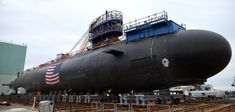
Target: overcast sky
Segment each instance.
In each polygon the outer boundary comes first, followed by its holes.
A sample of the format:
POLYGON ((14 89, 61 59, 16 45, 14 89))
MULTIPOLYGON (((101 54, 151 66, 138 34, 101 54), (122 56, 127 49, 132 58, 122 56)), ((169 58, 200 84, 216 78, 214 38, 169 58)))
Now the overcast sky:
MULTIPOLYGON (((90 22, 98 16, 102 14, 107 10, 118 10, 123 12, 124 18, 124 23, 129 21, 156 13, 164 10, 168 12, 168 17, 178 23, 184 23, 187 25, 187 29, 201 29, 214 31, 224 36, 228 40, 231 45, 233 52, 235 52, 235 11, 235 0, 160 0, 95 0, 23 0, 0 0, 0 41, 12 42, 19 44, 27 44, 27 53, 25 67, 27 69, 47 61, 55 58, 56 54, 68 52, 85 31, 87 30, 90 22)), ((223 71, 208 79, 208 83, 213 85, 219 89, 235 89, 230 85, 233 81, 232 77, 235 77, 235 58, 233 56, 229 65, 223 71)))

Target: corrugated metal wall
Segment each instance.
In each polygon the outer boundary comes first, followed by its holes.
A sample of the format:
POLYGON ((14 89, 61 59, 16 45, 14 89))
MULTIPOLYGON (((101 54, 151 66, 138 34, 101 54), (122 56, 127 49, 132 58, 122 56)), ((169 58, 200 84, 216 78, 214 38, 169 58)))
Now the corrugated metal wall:
POLYGON ((3 82, 5 84, 9 83, 17 77, 18 72, 23 72, 25 63, 26 51, 26 49, 27 47, 23 45, 11 44, 13 43, 0 42, 0 94, 4 93, 2 92, 6 93, 7 88, 2 86, 3 82))
POLYGON ((17 75, 18 72, 22 72, 24 69, 25 60, 26 52, 26 46, 19 45, 8 43, 0 42, 0 76, 1 74, 10 75, 17 75))

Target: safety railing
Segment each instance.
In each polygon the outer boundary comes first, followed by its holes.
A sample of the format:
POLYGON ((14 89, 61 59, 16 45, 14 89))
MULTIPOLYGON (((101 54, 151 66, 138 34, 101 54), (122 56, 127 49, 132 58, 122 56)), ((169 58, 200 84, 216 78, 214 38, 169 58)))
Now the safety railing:
POLYGON ((120 39, 119 41, 111 42, 104 44, 94 47, 89 46, 85 48, 83 48, 71 53, 67 53, 62 56, 62 57, 54 59, 39 65, 25 70, 25 71, 29 72, 30 71, 36 70, 50 65, 65 61, 66 60, 72 58, 76 56, 82 55, 86 53, 91 50, 97 49, 108 45, 122 42, 120 39))
POLYGON ((139 26, 145 25, 148 24, 154 24, 164 21, 168 21, 168 16, 166 11, 161 11, 163 12, 156 13, 152 15, 141 18, 134 21, 132 21, 128 23, 127 22, 124 26, 124 30, 125 32, 130 31, 138 27, 139 26))
POLYGON ((68 59, 82 54, 88 51, 88 48, 84 48, 80 49, 74 52, 70 53, 66 53, 64 54, 60 57, 58 57, 54 59, 47 62, 41 64, 37 66, 33 67, 29 69, 26 69, 26 71, 31 71, 42 68, 47 66, 61 62, 68 59))
POLYGON ((97 32, 90 33, 90 36, 88 37, 93 37, 89 39, 92 39, 106 33, 114 31, 118 31, 122 32, 123 28, 122 30, 122 25, 120 24, 113 24, 113 25, 106 27, 96 31, 97 32))
POLYGON ((121 21, 123 17, 122 16, 122 12, 114 10, 112 11, 106 11, 106 13, 100 16, 91 22, 90 26, 90 30, 91 30, 97 26, 107 21, 115 19, 120 19, 121 21))

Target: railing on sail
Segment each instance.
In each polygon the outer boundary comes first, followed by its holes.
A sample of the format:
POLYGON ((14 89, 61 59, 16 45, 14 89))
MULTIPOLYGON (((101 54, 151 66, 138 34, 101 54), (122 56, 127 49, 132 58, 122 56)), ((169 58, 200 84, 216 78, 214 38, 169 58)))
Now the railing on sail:
POLYGON ((115 19, 122 19, 122 12, 114 10, 112 11, 107 12, 106 10, 106 13, 98 17, 94 20, 92 21, 90 25, 90 29, 92 29, 99 25, 100 24, 102 24, 104 22, 115 19))

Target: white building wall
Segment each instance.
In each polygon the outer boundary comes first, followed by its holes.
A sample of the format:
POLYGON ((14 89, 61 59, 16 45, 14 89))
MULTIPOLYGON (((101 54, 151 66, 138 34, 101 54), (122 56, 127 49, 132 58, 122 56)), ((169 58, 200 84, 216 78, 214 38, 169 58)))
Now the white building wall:
POLYGON ((11 81, 15 80, 17 76, 15 75, 8 75, 0 74, 0 94, 1 96, 3 92, 4 95, 7 95, 9 93, 7 92, 9 89, 9 87, 7 86, 2 86, 2 84, 10 84, 11 81))

